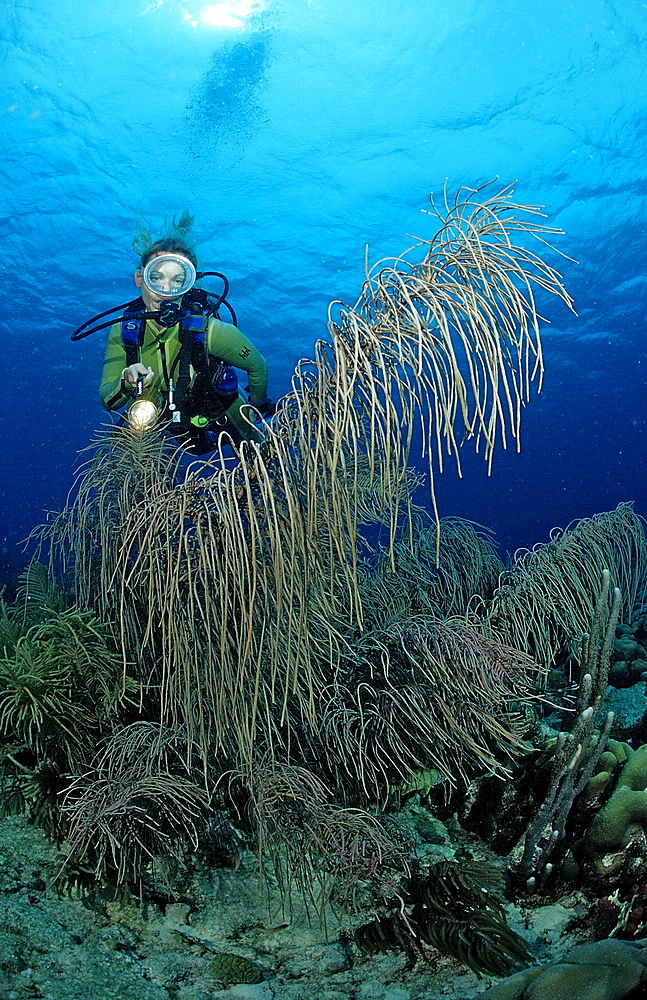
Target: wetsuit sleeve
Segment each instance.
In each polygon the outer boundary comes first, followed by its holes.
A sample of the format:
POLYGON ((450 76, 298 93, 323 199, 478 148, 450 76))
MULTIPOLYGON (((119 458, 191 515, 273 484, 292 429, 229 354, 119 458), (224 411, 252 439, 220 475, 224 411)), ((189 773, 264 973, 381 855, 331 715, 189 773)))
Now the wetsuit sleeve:
POLYGON ((233 367, 244 370, 248 374, 250 391, 250 401, 254 404, 261 402, 267 395, 268 373, 266 360, 236 326, 213 319, 209 321, 207 350, 233 367))
POLYGON ((123 388, 121 375, 126 365, 126 356, 121 337, 121 324, 114 324, 110 330, 103 366, 102 377, 99 393, 104 407, 109 410, 117 409, 124 405, 131 397, 132 393, 123 388))

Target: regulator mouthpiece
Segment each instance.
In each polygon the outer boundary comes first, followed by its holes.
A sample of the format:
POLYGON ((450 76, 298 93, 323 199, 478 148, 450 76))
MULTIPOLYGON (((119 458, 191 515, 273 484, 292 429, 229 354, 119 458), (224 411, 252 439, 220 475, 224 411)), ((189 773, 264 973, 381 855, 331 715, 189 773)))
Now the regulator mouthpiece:
POLYGON ((170 253, 154 257, 147 263, 143 271, 142 279, 146 287, 157 297, 171 299, 180 297, 190 290, 196 279, 196 269, 190 260, 182 255, 170 253))
POLYGON ((177 324, 180 320, 182 316, 182 303, 172 300, 166 300, 161 302, 159 311, 157 314, 157 320, 160 325, 168 328, 177 324))
POLYGON ((152 400, 146 398, 140 397, 133 402, 127 412, 127 419, 131 430, 141 433, 148 431, 154 426, 158 418, 159 412, 158 408, 152 400))

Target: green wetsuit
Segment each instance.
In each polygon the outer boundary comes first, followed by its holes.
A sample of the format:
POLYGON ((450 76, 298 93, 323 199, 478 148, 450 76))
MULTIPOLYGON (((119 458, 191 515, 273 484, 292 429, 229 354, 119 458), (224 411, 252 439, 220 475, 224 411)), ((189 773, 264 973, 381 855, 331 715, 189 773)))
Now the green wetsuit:
MULTIPOLYGON (((249 380, 250 398, 251 404, 257 404, 267 396, 267 364, 264 358, 236 326, 210 317, 205 344, 207 352, 221 359, 226 363, 247 373, 249 380)), ((167 388, 162 362, 164 352, 167 372, 172 372, 180 348, 179 325, 168 328, 162 327, 152 320, 147 320, 139 360, 143 365, 152 369, 154 374, 151 388, 161 394, 166 392, 167 388)), ((107 410, 118 410, 133 399, 134 390, 122 383, 122 373, 127 365, 125 349, 122 342, 121 322, 111 326, 104 360, 100 392, 101 401, 107 410)), ((252 434, 249 424, 240 413, 240 406, 247 401, 240 395, 225 413, 244 438, 249 438, 252 434)), ((189 374, 195 374, 192 366, 189 374)))

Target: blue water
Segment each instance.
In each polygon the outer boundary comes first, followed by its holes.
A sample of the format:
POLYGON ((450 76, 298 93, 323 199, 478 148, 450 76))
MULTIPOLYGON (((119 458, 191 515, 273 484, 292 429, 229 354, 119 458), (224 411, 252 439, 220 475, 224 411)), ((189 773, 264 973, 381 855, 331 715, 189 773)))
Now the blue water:
POLYGON ((70 333, 83 319, 132 297, 134 257, 130 245, 141 218, 157 232, 166 217, 186 207, 194 211, 201 264, 228 273, 240 326, 269 359, 273 397, 288 391, 292 367, 325 332, 327 302, 335 297, 354 302, 361 286, 365 243, 373 260, 406 249, 413 236, 431 236, 434 223, 422 212, 430 192, 499 178, 516 183, 518 201, 544 205, 549 220, 566 231, 556 244, 578 263, 551 255, 575 301, 577 318, 555 301, 542 302, 547 370, 543 390, 525 411, 521 452, 499 452, 489 479, 482 458, 465 451, 462 481, 450 469, 438 482, 441 513, 467 517, 493 527, 503 553, 545 540, 550 529, 634 499, 638 512, 647 514, 644 314, 647 286, 646 192, 647 4, 630 0, 547 0, 533 4, 516 0, 280 0, 210 4, 202 0, 102 0, 100 4, 14 0, 0 4, 4 88, 0 100, 2 135, 2 331, 4 382, 2 391, 0 537, 3 559, 21 558, 16 543, 66 499, 77 457, 105 416, 96 397, 104 346, 102 334, 71 344, 70 333))

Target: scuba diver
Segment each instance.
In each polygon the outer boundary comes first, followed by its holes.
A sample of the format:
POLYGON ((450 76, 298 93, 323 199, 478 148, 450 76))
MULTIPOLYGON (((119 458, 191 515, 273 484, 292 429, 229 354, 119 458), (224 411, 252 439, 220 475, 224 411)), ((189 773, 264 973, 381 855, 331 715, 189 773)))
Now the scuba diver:
POLYGON ((253 420, 272 415, 274 408, 267 395, 267 362, 236 326, 236 315, 227 300, 228 280, 218 272, 197 272, 197 257, 186 237, 194 218, 184 212, 178 223, 174 222, 170 233, 152 243, 147 235, 132 244, 140 253, 140 263, 133 276, 140 293, 139 299, 109 310, 84 323, 72 335, 73 341, 110 326, 100 388, 101 401, 108 411, 125 410, 125 418, 133 429, 144 431, 160 420, 168 420, 168 430, 191 454, 200 455, 217 449, 219 434, 225 431, 235 445, 242 440, 263 440, 253 420), (212 274, 223 280, 224 289, 219 295, 194 286, 195 281, 212 274), (235 368, 246 372, 248 380, 248 400, 240 393, 235 368), (124 312, 120 317, 87 329, 97 321, 113 312, 124 312), (227 307, 233 323, 221 321, 218 313, 221 306, 227 307))

